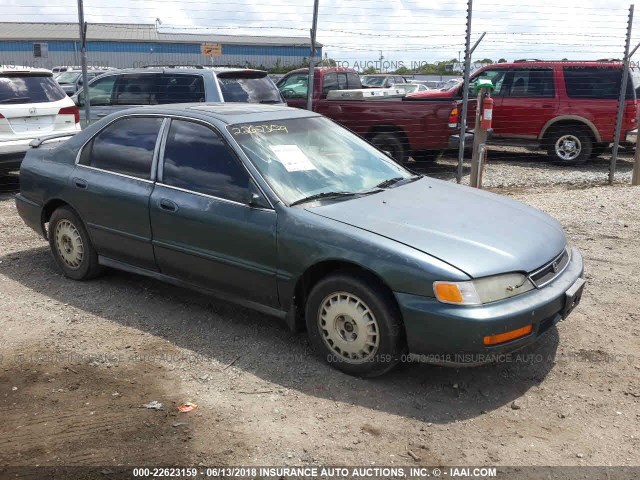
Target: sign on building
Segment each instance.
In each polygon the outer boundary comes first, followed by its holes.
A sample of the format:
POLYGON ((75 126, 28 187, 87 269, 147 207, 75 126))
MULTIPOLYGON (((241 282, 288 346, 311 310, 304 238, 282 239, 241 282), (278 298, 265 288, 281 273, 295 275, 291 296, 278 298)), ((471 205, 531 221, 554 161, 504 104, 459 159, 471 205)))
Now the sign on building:
POLYGON ((222 55, 222 45, 218 43, 201 43, 201 55, 213 57, 222 55))

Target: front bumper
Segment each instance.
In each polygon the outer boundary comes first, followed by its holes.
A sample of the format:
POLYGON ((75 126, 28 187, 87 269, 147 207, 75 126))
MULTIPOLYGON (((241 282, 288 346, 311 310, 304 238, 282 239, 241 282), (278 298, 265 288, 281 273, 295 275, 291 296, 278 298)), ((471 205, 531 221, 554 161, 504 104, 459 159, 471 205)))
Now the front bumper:
POLYGON ((563 313, 566 307, 566 293, 583 274, 583 260, 577 249, 573 248, 570 262, 564 272, 543 288, 533 290, 512 298, 479 306, 460 306, 441 303, 433 298, 395 292, 403 316, 410 353, 420 356, 417 360, 431 363, 450 364, 475 364, 491 362, 498 356, 515 351, 532 343, 559 321, 563 319, 563 313), (511 331, 531 324, 534 326, 532 332, 527 336, 495 346, 484 346, 483 337, 511 331))

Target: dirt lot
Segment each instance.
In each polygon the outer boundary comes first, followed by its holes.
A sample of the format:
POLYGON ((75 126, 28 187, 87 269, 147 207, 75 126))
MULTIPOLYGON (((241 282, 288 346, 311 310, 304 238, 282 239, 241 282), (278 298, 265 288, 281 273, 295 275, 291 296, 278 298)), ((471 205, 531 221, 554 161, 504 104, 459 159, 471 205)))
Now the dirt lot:
POLYGON ((454 369, 407 363, 381 379, 355 379, 331 369, 312 356, 304 334, 291 334, 275 319, 191 292, 136 276, 112 271, 95 281, 80 283, 63 278, 53 264, 46 242, 20 222, 10 193, 0 194, 0 418, 0 465, 150 465, 159 464, 204 465, 294 465, 317 464, 360 465, 444 465, 459 464, 522 465, 640 465, 640 296, 640 187, 569 188, 561 186, 545 186, 532 189, 503 189, 498 191, 549 212, 562 222, 571 241, 583 251, 588 285, 580 307, 537 345, 510 362, 473 369, 454 369), (200 406, 194 413, 180 413, 175 407, 190 400, 200 406), (163 403, 162 411, 141 407, 153 400, 163 403))

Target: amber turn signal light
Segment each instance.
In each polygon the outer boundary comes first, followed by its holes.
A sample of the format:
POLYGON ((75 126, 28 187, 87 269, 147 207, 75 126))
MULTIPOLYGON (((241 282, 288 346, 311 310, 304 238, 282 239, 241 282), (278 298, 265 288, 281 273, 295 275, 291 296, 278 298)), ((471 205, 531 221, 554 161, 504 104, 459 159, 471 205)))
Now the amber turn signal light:
POLYGON ((484 337, 483 340, 484 345, 495 345, 503 343, 519 338, 523 337, 530 334, 533 329, 533 325, 531 324, 520 328, 510 331, 499 334, 484 337))

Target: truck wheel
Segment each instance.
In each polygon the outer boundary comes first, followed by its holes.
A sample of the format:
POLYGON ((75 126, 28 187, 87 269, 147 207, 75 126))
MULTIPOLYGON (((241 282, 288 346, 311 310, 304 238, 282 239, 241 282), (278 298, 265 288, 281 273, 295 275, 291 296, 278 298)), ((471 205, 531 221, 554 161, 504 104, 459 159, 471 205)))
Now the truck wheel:
POLYGON ((311 291, 305 306, 305 317, 308 334, 314 349, 317 354, 332 366, 348 374, 369 377, 382 375, 397 365, 406 349, 405 337, 400 314, 389 293, 384 291, 380 286, 364 277, 346 272, 339 272, 322 279, 311 291))
POLYGON ((570 165, 583 164, 590 158, 593 148, 593 143, 590 134, 584 127, 576 126, 569 126, 555 128, 549 136, 547 142, 547 152, 553 161, 560 164, 570 165))
POLYGON ((398 163, 403 163, 407 161, 408 157, 408 153, 402 140, 397 134, 389 132, 382 132, 380 133, 376 133, 371 137, 370 142, 379 149, 386 152, 398 163))
POLYGON ((97 254, 82 222, 74 210, 68 207, 60 207, 53 212, 49 221, 49 241, 52 254, 56 262, 66 277, 76 280, 87 280, 95 277, 102 272, 102 268, 99 264, 97 254))

